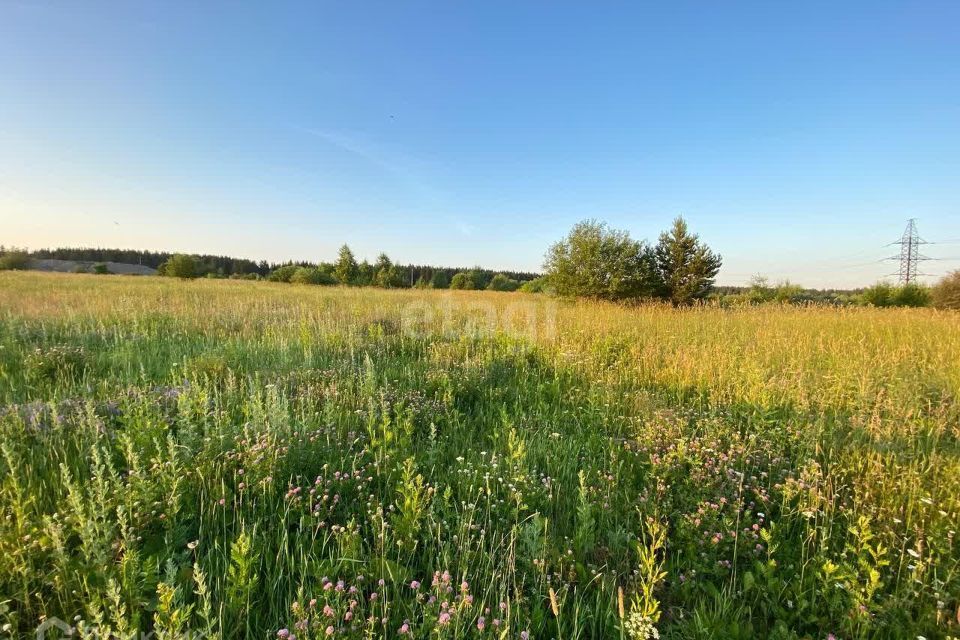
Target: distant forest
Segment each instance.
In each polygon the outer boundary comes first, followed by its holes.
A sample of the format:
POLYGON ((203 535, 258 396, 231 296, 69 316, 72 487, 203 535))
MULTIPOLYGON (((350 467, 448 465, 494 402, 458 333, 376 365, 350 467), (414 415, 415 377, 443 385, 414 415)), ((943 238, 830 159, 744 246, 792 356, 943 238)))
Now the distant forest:
MULTIPOLYGON (((41 249, 29 252, 30 257, 37 259, 54 259, 93 262, 110 262, 138 264, 158 269, 172 257, 175 253, 124 249, 80 248, 57 248, 53 249, 41 249)), ((333 263, 294 261, 275 263, 223 256, 209 255, 194 255, 197 277, 218 276, 222 277, 259 275, 264 278, 279 268, 292 265, 313 268, 333 265, 333 263)), ((478 267, 441 267, 426 265, 397 265, 393 268, 411 286, 422 280, 430 281, 437 274, 449 282, 456 273, 469 272, 481 274, 484 281, 490 282, 497 273, 522 283, 539 278, 537 273, 485 269, 478 267)))

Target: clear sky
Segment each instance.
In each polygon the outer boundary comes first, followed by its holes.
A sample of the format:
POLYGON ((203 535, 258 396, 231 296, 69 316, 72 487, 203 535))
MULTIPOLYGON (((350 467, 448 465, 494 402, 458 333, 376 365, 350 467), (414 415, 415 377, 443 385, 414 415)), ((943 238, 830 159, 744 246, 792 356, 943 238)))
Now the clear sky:
MULTIPOLYGON (((330 260, 344 241, 372 260, 380 250, 401 262, 538 270, 545 248, 582 218, 598 218, 650 241, 679 213, 726 259, 718 281, 738 285, 757 272, 811 286, 865 285, 896 269, 896 264, 875 262, 897 250, 884 244, 898 238, 910 216, 917 220, 931 256, 960 257, 960 1, 768 2, 549 2, 444 0, 435 2, 60 2, 0 0, 0 244, 125 247, 226 254, 249 258, 330 260)), ((960 260, 925 263, 932 274, 960 267, 960 260)))

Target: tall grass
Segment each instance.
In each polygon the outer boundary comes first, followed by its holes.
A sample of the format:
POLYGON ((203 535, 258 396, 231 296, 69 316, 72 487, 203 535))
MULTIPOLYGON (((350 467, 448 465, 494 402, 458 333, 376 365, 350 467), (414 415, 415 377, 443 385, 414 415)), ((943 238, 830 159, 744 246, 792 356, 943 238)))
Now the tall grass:
POLYGON ((46 618, 57 617, 88 634, 222 637, 322 637, 737 638, 943 638, 960 635, 960 551, 956 538, 960 500, 960 315, 932 311, 769 307, 734 310, 573 304, 525 294, 332 289, 264 283, 2 273, 0 285, 0 622, 11 634, 29 635, 46 618))

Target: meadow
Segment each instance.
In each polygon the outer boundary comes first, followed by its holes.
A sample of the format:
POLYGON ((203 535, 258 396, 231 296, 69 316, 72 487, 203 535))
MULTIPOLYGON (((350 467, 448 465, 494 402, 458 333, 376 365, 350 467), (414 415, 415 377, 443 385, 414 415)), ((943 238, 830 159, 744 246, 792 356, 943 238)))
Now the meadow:
POLYGON ((724 638, 960 638, 960 401, 960 314, 932 310, 766 306, 735 308, 626 307, 518 293, 351 289, 256 282, 0 272, 0 626, 11 637, 32 637, 42 621, 57 617, 83 637, 230 638, 724 638))

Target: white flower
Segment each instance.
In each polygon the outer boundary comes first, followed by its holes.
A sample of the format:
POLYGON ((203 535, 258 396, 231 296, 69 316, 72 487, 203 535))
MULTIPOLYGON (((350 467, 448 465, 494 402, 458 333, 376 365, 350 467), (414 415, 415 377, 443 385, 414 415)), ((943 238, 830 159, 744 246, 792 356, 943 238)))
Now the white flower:
POLYGON ((631 611, 624 623, 624 628, 631 640, 655 640, 659 638, 659 633, 650 618, 637 611, 631 611))

